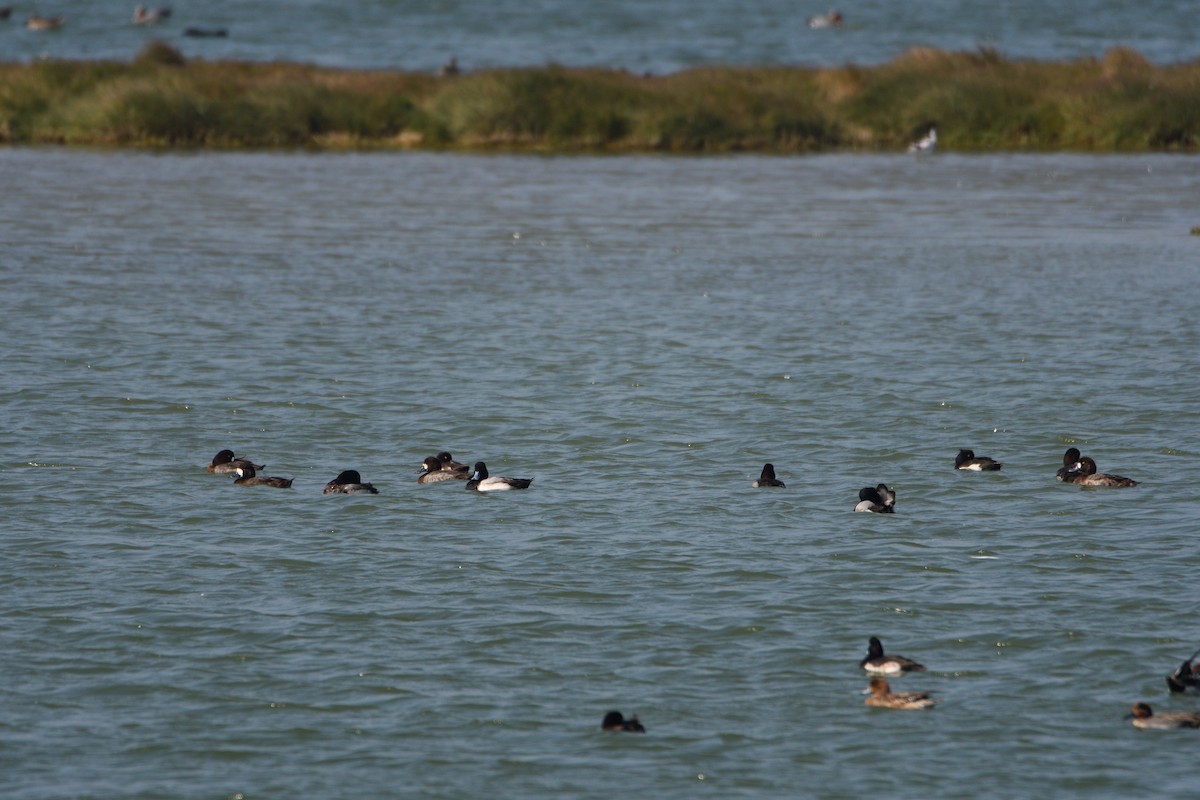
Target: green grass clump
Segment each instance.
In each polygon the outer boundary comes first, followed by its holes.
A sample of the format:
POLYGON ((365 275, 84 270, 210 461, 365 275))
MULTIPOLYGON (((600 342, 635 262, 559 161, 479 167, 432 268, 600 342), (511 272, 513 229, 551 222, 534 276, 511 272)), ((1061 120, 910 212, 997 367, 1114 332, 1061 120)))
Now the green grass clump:
POLYGON ((1115 48, 1102 58, 1050 63, 1007 59, 992 49, 963 53, 920 48, 880 66, 826 69, 709 67, 660 76, 641 76, 618 70, 551 67, 488 70, 446 78, 403 72, 336 70, 296 64, 188 61, 168 44, 153 41, 131 62, 43 62, 0 65, 0 142, 202 147, 420 147, 568 151, 765 152, 782 153, 839 150, 898 150, 937 125, 940 147, 954 150, 1195 151, 1200 145, 1200 62, 1157 67, 1129 48, 1115 48))

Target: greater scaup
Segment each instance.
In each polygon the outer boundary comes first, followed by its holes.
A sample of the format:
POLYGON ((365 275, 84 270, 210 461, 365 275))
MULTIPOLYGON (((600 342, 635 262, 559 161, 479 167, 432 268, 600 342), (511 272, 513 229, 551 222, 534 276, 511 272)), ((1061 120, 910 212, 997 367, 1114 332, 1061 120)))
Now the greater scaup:
POLYGON ((876 676, 871 679, 869 685, 869 694, 864 703, 869 706, 910 710, 931 708, 938 702, 926 692, 905 691, 901 692, 892 692, 886 678, 876 676))
POLYGON ((419 484, 425 484, 456 480, 466 480, 470 477, 465 468, 461 470, 445 468, 441 459, 437 456, 431 456, 422 461, 422 469, 417 480, 419 484))
POLYGON ((887 513, 894 513, 895 497, 895 492, 884 484, 880 483, 875 487, 866 487, 860 490, 859 501, 853 510, 856 512, 887 513))
POLYGON ((476 491, 496 491, 524 489, 529 487, 533 479, 501 477, 490 477, 485 462, 479 461, 474 464, 474 473, 466 485, 466 489, 476 491))
POLYGON ((774 467, 772 463, 766 463, 763 467, 759 478, 752 483, 753 488, 767 488, 771 487, 778 488, 785 488, 785 484, 776 478, 774 467))
POLYGON ((1200 694, 1200 672, 1194 668, 1193 663, 1200 654, 1198 650, 1190 659, 1186 661, 1170 675, 1165 678, 1171 693, 1185 693, 1200 694))
POLYGON ((255 470, 252 466, 241 466, 235 471, 239 477, 234 480, 234 485, 251 486, 268 486, 276 488, 291 488, 294 479, 277 477, 257 476, 255 470))
POLYGON ((361 493, 378 494, 378 490, 371 484, 362 482, 359 471, 354 470, 345 470, 324 486, 323 494, 336 494, 343 493, 348 494, 361 493))
POLYGON ((440 460, 442 469, 452 471, 468 473, 470 468, 467 465, 454 460, 450 452, 446 451, 442 451, 437 454, 437 458, 440 460))
POLYGON ((959 470, 978 471, 999 471, 1002 467, 1002 463, 988 457, 976 457, 973 451, 969 449, 961 449, 955 459, 955 468, 959 470))
POLYGON ((1131 487, 1138 485, 1138 481, 1121 476, 1101 473, 1097 473, 1097 467, 1094 460, 1086 455, 1079 459, 1080 470, 1079 474, 1075 476, 1072 482, 1078 486, 1131 487))
POLYGON ((1063 457, 1063 466, 1056 473, 1056 480, 1060 482, 1072 483, 1076 477, 1080 474, 1081 470, 1079 462, 1082 453, 1075 447, 1071 447, 1066 450, 1063 457))
POLYGON ((639 722, 636 713, 629 719, 625 719, 620 711, 610 711, 604 716, 601 727, 604 731, 618 731, 644 733, 646 728, 639 722))
POLYGON ((878 674, 895 675, 915 671, 926 671, 925 666, 911 659, 897 655, 885 656, 883 646, 877 637, 872 636, 869 640, 868 653, 860 662, 860 667, 870 673, 878 674))
POLYGON ((255 470, 263 469, 265 465, 259 465, 245 459, 237 458, 232 450, 225 449, 217 453, 207 467, 207 472, 221 474, 230 474, 236 472, 239 467, 248 467, 255 470))

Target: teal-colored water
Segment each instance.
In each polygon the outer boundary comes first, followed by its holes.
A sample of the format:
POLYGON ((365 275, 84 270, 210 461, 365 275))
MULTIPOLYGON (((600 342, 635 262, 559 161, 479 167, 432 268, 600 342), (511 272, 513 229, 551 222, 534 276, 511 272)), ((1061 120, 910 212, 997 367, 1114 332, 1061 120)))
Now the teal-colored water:
POLYGON ((1168 697, 1163 677, 1197 648, 1197 507, 1188 487, 1200 455, 1195 158, 1156 156, 827 156, 804 158, 561 158, 436 155, 142 154, 1 150, 0 516, 4 528, 0 575, 0 795, 17 798, 428 797, 774 797, 1181 796, 1195 792, 1195 732, 1140 733, 1121 717, 1136 699, 1162 709, 1196 709, 1197 700, 1168 697), (942 704, 928 713, 867 710, 859 661, 871 636, 930 667, 895 686, 935 691, 942 704), (421 459, 443 448, 496 474, 535 478, 531 490, 490 496, 415 482, 421 459), (203 468, 225 446, 296 480, 291 491, 238 487, 203 468), (1088 491, 1053 481, 1063 450, 1073 445, 1141 487, 1088 491), (895 516, 851 514, 860 487, 884 481, 899 495, 895 516), (322 496, 321 485, 349 467, 380 488, 379 496, 322 496), (603 735, 599 719, 611 707, 641 716, 646 736, 603 735), (1005 462, 999 474, 961 474, 951 468, 963 446, 1005 462), (751 489, 764 461, 774 462, 787 490, 751 489))

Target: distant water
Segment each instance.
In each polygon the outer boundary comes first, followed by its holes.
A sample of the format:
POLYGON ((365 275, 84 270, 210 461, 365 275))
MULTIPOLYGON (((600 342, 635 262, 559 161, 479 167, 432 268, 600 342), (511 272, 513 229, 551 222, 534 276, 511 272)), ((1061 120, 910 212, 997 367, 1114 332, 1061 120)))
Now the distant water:
POLYGON ((690 158, 138 153, 1 149, 0 430, 0 588, 0 796, 30 800, 80 798, 649 797, 1127 797, 1195 793, 1197 732, 1139 734, 1122 716, 1136 699, 1163 710, 1200 708, 1200 700, 1168 698, 1162 677, 1200 645, 1198 521, 1192 478, 1200 464, 1200 292, 1193 156, 858 156, 690 158), (866 710, 859 662, 871 634, 931 669, 895 683, 936 692, 943 705, 924 714, 866 710), (443 447, 498 474, 535 478, 531 490, 493 497, 414 482, 420 460, 443 447), (1053 482, 1062 451, 1073 444, 1143 485, 1129 490, 1083 490, 1053 482), (241 488, 203 468, 225 446, 296 479, 294 489, 241 488), (859 487, 886 481, 900 497, 894 516, 851 514, 859 487), (350 467, 381 488, 379 496, 321 496, 322 483, 350 467), (1004 461, 1000 474, 956 474, 952 457, 963 446, 1004 461), (641 715, 645 737, 601 734, 600 717, 610 708, 641 715), (787 490, 751 490, 763 461, 774 462, 787 490))
POLYGON ((805 19, 828 10, 828 0, 716 0, 707 3, 688 0, 364 0, 342 3, 323 0, 181 0, 169 3, 174 13, 164 25, 137 28, 130 23, 134 4, 86 0, 42 0, 36 6, 39 14, 66 16, 66 26, 52 33, 26 31, 23 24, 31 6, 19 6, 12 19, 0 23, 0 60, 67 59, 130 59, 150 38, 166 39, 192 58, 312 62, 328 66, 434 70, 454 54, 465 69, 543 65, 598 66, 661 73, 702 65, 814 65, 871 64, 888 60, 917 45, 964 51, 989 46, 1012 58, 1061 59, 1098 56, 1113 46, 1131 46, 1158 64, 1200 58, 1195 3, 1178 0, 1056 0, 1016 0, 999 3, 936 0, 902 3, 889 0, 851 0, 836 4, 848 21, 842 30, 810 30, 805 19), (182 38, 187 27, 227 30, 226 38, 182 38))

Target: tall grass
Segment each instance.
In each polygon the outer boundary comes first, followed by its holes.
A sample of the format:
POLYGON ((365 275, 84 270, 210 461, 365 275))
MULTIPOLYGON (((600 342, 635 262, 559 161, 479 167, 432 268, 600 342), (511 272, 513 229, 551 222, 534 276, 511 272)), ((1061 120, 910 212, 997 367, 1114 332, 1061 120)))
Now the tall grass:
POLYGON ((47 143, 201 147, 419 147, 577 151, 772 152, 900 149, 936 124, 941 147, 964 150, 1196 150, 1200 145, 1200 62, 1156 67, 1132 50, 1117 48, 1099 59, 1054 62, 1008 60, 992 49, 966 53, 917 48, 884 65, 833 68, 702 68, 661 76, 641 76, 622 71, 560 67, 490 70, 444 78, 414 73, 325 69, 302 65, 190 61, 164 43, 153 43, 129 63, 72 61, 0 64, 0 143, 47 143))

